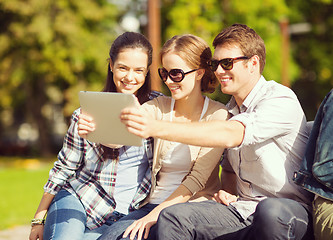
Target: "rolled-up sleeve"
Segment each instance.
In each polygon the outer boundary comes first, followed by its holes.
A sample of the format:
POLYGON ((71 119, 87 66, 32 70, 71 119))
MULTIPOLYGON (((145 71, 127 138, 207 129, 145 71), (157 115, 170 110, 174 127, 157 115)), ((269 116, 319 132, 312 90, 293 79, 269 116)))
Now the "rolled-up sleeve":
POLYGON ((79 109, 73 113, 70 126, 65 136, 62 148, 58 155, 58 160, 54 163, 54 167, 50 171, 48 180, 44 187, 44 191, 54 195, 58 193, 62 187, 67 181, 69 179, 74 175, 76 170, 81 166, 83 159, 85 140, 78 135, 78 119, 79 109))
POLYGON ((278 136, 286 135, 291 132, 296 128, 297 128, 302 121, 304 116, 301 108, 295 95, 290 91, 286 90, 281 93, 280 89, 280 95, 274 94, 274 89, 271 89, 272 94, 268 94, 257 104, 253 110, 235 115, 230 120, 240 121, 245 127, 245 132, 244 139, 241 145, 250 145, 256 143, 260 143, 278 136))

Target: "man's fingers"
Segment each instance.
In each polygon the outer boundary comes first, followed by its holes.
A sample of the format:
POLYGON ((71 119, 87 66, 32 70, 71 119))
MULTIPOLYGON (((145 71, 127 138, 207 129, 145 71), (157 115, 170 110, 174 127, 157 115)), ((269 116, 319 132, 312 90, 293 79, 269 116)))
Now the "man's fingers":
POLYGON ((126 115, 141 115, 141 111, 137 108, 129 107, 128 108, 124 108, 121 112, 121 116, 126 115))
POLYGON ((145 126, 140 123, 136 121, 130 120, 121 120, 123 124, 125 124, 127 128, 131 128, 136 129, 140 131, 142 131, 144 127, 145 126))

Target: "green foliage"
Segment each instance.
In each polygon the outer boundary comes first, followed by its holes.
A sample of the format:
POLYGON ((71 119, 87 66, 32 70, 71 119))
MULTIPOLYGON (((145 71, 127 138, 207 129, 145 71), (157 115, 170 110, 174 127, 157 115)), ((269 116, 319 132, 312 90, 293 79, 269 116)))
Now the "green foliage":
MULTIPOLYGON (((78 107, 77 92, 82 89, 99 90, 103 87, 106 74, 109 45, 112 41, 115 34, 113 30, 116 22, 116 9, 106 0, 84 0, 80 1, 68 0, 60 0, 56 1, 50 0, 0 0, 0 85, 0 115, 9 112, 13 114, 18 111, 23 115, 23 119, 38 127, 43 143, 51 136, 43 136, 43 132, 51 127, 52 113, 47 115, 46 106, 50 109, 56 104, 63 107, 65 116, 69 116, 74 109, 78 107)), ((13 123, 9 121, 9 123, 1 122, 4 127, 13 123)))
MULTIPOLYGON (((0 139, 8 139, 7 132, 14 136, 22 123, 28 122, 39 131, 38 153, 48 152, 51 145, 50 139, 55 130, 56 115, 64 116, 68 119, 73 110, 79 106, 77 94, 79 90, 101 90, 104 84, 107 66, 108 51, 111 43, 120 29, 117 21, 122 19, 121 14, 132 13, 141 19, 146 12, 145 1, 137 0, 120 2, 113 0, 9 0, 0 0, 0 139)), ((256 30, 265 41, 267 54, 266 65, 263 76, 281 82, 281 70, 284 65, 288 65, 288 74, 292 87, 301 101, 306 112, 311 108, 309 119, 313 118, 317 106, 333 85, 333 45, 333 14, 333 0, 254 0, 250 1, 240 0, 161 0, 161 21, 162 43, 176 34, 192 33, 201 37, 211 46, 214 38, 223 28, 237 22, 246 24, 256 30), (281 33, 280 24, 281 20, 288 20, 291 27, 299 23, 309 23, 310 31, 290 35, 290 52, 289 59, 281 59, 281 33)), ((217 91, 209 96, 225 103, 230 98, 217 91)), ((146 29, 143 23, 140 29, 146 29)))
MULTIPOLYGON (((192 33, 202 37, 210 44, 221 29, 234 23, 242 23, 251 27, 264 39, 266 46, 266 65, 263 74, 268 80, 272 79, 281 83, 282 66, 287 66, 289 79, 291 86, 298 96, 309 119, 313 119, 317 107, 327 93, 333 86, 333 32, 329 30, 333 28, 333 0, 310 0, 306 1, 300 0, 250 0, 210 0, 206 1, 192 0, 163 0, 162 11, 162 25, 164 41, 175 34, 192 33), (311 30, 297 33, 290 32, 290 46, 288 59, 282 59, 282 40, 280 23, 286 19, 289 23, 290 29, 300 23, 305 23, 311 25, 311 30)), ((217 90, 211 97, 220 101, 225 102, 229 97, 220 97, 221 93, 217 90)))
MULTIPOLYGON (((267 64, 265 68, 264 74, 267 79, 273 79, 280 82, 281 66, 283 62, 281 58, 281 42, 279 21, 289 15, 289 9, 284 1, 276 0, 253 0, 250 5, 247 0, 237 0, 233 1, 225 0, 220 1, 216 0, 202 1, 197 0, 193 1, 181 0, 183 1, 165 1, 166 8, 171 7, 166 16, 167 21, 166 32, 166 39, 174 35, 189 32, 202 37, 211 45, 213 39, 221 29, 234 23, 244 23, 256 30, 265 41, 267 50, 267 64)), ((291 60, 290 75, 291 79, 295 79, 298 73, 297 65, 291 60)))
MULTIPOLYGON (((1 102, 1 106, 7 107, 16 100, 11 97, 15 89, 15 94, 26 95, 22 100, 27 98, 25 85, 34 85, 36 81, 44 81, 46 85, 67 86, 72 86, 82 82, 88 85, 97 81, 101 85, 104 81, 106 61, 110 41, 112 37, 112 28, 115 16, 112 6, 105 1, 94 1, 90 0, 80 1, 72 1, 62 0, 58 1, 44 0, 34 0, 26 1, 14 0, 8 1, 0 0, 1 19, 6 23, 1 29, 0 40, 1 44, 0 51, 2 61, 0 65, 1 83, 6 85, 1 95, 6 97, 1 102), (18 87, 23 90, 18 91, 18 87)), ((60 91, 65 90, 65 99, 67 94, 72 95, 68 89, 60 89, 60 91)), ((65 103, 71 105, 71 98, 66 98, 65 103)))
POLYGON ((300 0, 296 1, 290 1, 290 7, 294 14, 290 14, 290 23, 307 23, 309 27, 308 32, 291 34, 291 39, 293 50, 293 55, 300 69, 300 74, 295 82, 293 86, 305 109, 309 120, 313 120, 316 112, 316 110, 320 103, 333 86, 333 34, 331 30, 333 27, 333 17, 332 13, 333 9, 333 2, 330 0, 315 0, 303 1, 300 0))
POLYGON ((190 1, 186 0, 164 0, 162 7, 162 26, 163 42, 175 35, 182 34, 191 33, 201 37, 207 41, 211 45, 212 41, 216 34, 221 28, 221 16, 219 6, 219 1, 215 0, 205 0, 207 1, 193 0, 190 1))

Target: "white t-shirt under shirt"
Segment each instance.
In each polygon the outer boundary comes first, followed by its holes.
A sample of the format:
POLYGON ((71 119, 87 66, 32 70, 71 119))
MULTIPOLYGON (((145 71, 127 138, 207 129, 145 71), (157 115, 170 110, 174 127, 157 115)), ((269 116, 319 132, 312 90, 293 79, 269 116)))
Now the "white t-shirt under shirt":
POLYGON ((150 199, 150 203, 155 204, 160 204, 170 196, 178 187, 181 183, 186 174, 189 172, 191 166, 191 162, 189 146, 181 143, 173 142, 172 145, 172 149, 171 147, 163 160, 162 158, 162 167, 158 175, 157 184, 154 192, 150 199))
MULTIPOLYGON (((159 204, 166 200, 179 186, 184 178, 188 173, 191 167, 191 157, 190 150, 188 145, 176 142, 172 142, 171 147, 165 156, 162 160, 162 167, 158 174, 157 183, 155 190, 151 197, 149 202, 153 204, 159 204)), ((206 96, 199 122, 201 120, 207 110, 209 100, 206 96)), ((172 98, 171 107, 171 111, 173 111, 175 101, 172 98)), ((172 113, 169 120, 172 121, 172 113)))

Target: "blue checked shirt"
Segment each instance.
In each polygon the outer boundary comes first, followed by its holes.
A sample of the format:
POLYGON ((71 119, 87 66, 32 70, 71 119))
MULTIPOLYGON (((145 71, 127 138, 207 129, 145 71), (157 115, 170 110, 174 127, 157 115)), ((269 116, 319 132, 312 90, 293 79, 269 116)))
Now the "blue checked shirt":
MULTIPOLYGON (((117 175, 117 168, 119 160, 134 157, 140 160, 145 159, 149 163, 141 165, 146 167, 144 176, 142 181, 139 185, 129 207, 129 212, 138 208, 140 203, 146 198, 151 188, 151 172, 153 153, 153 138, 145 139, 142 147, 129 147, 125 146, 120 150, 119 159, 103 159, 103 151, 98 144, 85 140, 78 135, 78 116, 81 110, 77 109, 72 116, 70 126, 64 139, 63 146, 58 155, 58 159, 50 171, 48 180, 44 187, 44 191, 49 193, 55 195, 63 188, 75 195, 80 199, 85 209, 87 216, 86 226, 91 230, 100 226, 109 218, 116 207, 116 203, 113 196, 117 175)), ((153 92, 150 98, 158 97, 159 93, 153 92)))

